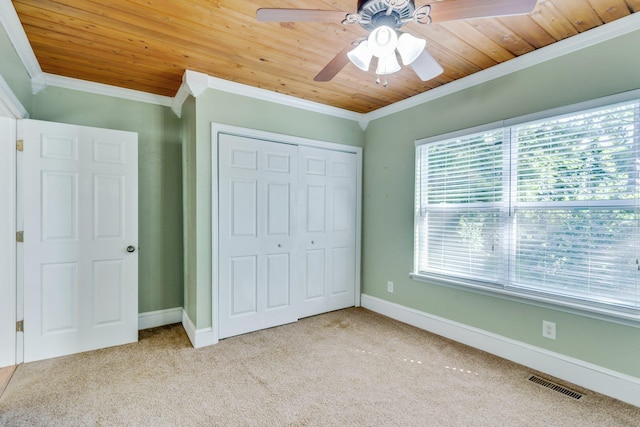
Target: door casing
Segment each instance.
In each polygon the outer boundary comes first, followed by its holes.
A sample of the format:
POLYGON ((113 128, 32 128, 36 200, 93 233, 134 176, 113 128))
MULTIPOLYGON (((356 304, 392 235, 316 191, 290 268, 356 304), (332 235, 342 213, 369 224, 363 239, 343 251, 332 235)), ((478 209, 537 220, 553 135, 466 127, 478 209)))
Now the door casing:
POLYGON ((16 280, 16 138, 16 119, 0 116, 0 258, 0 367, 10 366, 18 363, 16 350, 17 346, 16 319, 17 321, 16 304, 17 293, 16 280))

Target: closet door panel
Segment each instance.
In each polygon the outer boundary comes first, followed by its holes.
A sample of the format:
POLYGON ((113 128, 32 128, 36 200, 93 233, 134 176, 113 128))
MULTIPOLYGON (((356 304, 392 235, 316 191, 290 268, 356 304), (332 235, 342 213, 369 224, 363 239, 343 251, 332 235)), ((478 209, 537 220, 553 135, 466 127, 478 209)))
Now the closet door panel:
POLYGON ((298 308, 298 317, 305 317, 329 311, 353 306, 355 301, 356 273, 355 275, 356 251, 356 158, 355 154, 300 146, 298 153, 300 168, 300 199, 304 201, 299 208, 303 226, 299 238, 299 245, 305 253, 301 265, 304 294, 298 308))
POLYGON ((233 317, 241 315, 253 314, 257 313, 258 306, 257 301, 258 288, 257 287, 257 260, 256 256, 240 256, 228 258, 230 275, 227 279, 230 287, 231 296, 230 301, 230 315, 233 317))
POLYGON ((292 281, 295 265, 292 261, 294 245, 292 228, 297 177, 296 147, 231 135, 220 134, 218 147, 219 171, 219 281, 218 285, 219 309, 219 337, 223 338, 295 321, 297 317, 292 296, 292 281))

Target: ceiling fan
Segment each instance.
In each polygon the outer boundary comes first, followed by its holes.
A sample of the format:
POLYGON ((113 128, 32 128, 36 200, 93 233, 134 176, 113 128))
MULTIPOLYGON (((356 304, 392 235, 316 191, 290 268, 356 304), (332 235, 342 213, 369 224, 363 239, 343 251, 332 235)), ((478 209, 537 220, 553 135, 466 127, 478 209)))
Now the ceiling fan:
MULTIPOLYGON (((349 61, 364 71, 368 71, 372 58, 377 58, 376 73, 378 77, 376 82, 380 84, 380 77, 401 70, 396 52, 400 55, 403 64, 411 67, 422 81, 428 81, 443 72, 442 66, 425 49, 426 41, 398 30, 408 23, 428 24, 454 20, 524 14, 531 12, 535 6, 537 0, 437 0, 416 8, 413 0, 358 0, 356 13, 331 10, 276 8, 262 8, 257 10, 256 17, 259 22, 340 22, 344 24, 358 24, 371 33, 368 37, 355 40, 340 52, 315 76, 314 80, 321 82, 329 81, 343 69, 349 61)), ((385 77, 384 86, 388 85, 385 77)))

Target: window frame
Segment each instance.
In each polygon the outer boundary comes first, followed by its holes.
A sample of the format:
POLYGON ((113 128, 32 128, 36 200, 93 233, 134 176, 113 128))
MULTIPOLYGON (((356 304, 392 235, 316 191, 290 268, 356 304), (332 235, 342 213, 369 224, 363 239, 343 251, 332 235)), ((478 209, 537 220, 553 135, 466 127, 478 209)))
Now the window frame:
MULTIPOLYGON (((414 263, 413 270, 409 275, 413 280, 439 285, 541 307, 599 319, 636 327, 640 327, 640 308, 628 308, 621 306, 614 308, 609 304, 581 301, 575 298, 528 289, 510 287, 511 272, 507 271, 503 279, 498 283, 455 277, 442 274, 417 272, 419 211, 417 176, 418 178, 418 157, 415 161, 416 183, 414 190, 414 263)), ((459 138, 473 134, 503 128, 507 134, 511 128, 539 121, 609 106, 620 103, 640 100, 640 89, 632 91, 560 107, 464 129, 420 139, 415 141, 416 151, 419 146, 447 139, 459 138)), ((515 167, 508 171, 510 177, 502 181, 514 182, 515 167)), ((516 144, 506 144, 510 157, 516 144)), ((505 227, 507 238, 512 239, 510 227, 505 227)), ((506 259, 511 256, 511 250, 506 250, 503 255, 506 259)), ((514 210, 514 205, 509 201, 507 205, 510 211, 514 210)), ((513 188, 504 197, 513 197, 513 188)))

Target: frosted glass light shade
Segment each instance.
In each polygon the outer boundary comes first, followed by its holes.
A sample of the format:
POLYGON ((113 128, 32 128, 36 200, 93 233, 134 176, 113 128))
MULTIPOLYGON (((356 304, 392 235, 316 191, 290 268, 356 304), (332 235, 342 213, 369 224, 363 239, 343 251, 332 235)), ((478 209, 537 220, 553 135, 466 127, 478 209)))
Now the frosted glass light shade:
POLYGON ((379 58, 377 68, 375 73, 379 75, 390 74, 400 71, 401 68, 397 60, 395 53, 392 51, 391 53, 385 56, 379 58))
POLYGON ((366 40, 361 43, 354 49, 348 52, 347 55, 349 59, 355 66, 364 71, 368 71, 372 55, 368 47, 368 43, 366 40))
POLYGON ((378 27, 371 32, 368 38, 368 47, 373 56, 380 58, 394 52, 396 48, 398 41, 397 33, 390 27, 383 25, 378 27))
POLYGON ((397 45, 397 49, 400 54, 402 61, 404 65, 408 65, 415 61, 420 55, 424 49, 426 44, 426 40, 417 38, 408 33, 404 33, 399 37, 397 45))
POLYGON ((423 81, 429 80, 443 73, 443 69, 436 59, 431 56, 426 50, 423 50, 421 54, 418 57, 410 66, 423 81))

